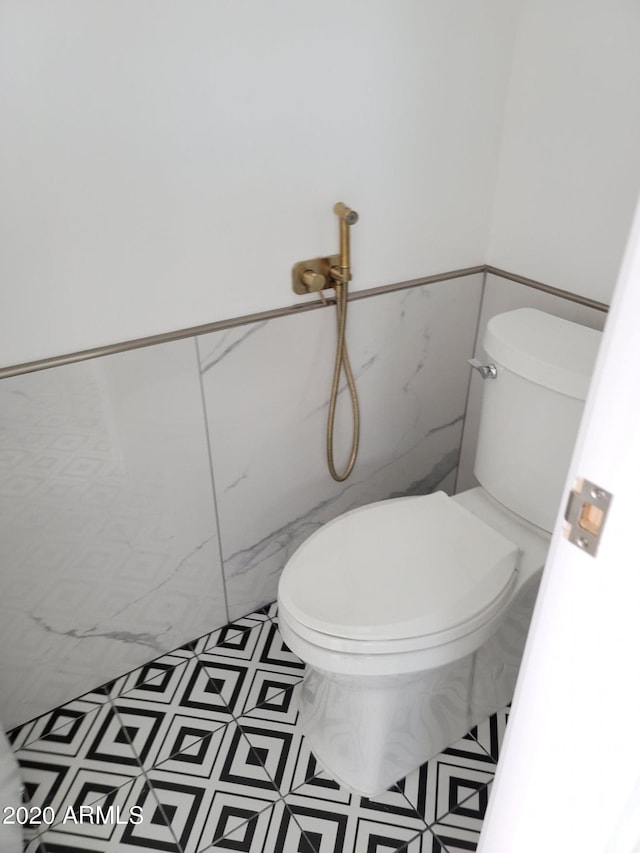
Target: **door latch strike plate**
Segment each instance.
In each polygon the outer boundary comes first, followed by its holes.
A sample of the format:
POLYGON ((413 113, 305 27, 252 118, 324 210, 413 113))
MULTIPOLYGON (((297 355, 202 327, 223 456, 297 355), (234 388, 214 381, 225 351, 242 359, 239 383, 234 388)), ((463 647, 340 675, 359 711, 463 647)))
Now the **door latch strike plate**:
POLYGON ((577 478, 574 486, 569 495, 565 512, 566 523, 563 531, 566 538, 582 550, 595 558, 598 549, 613 495, 595 484, 583 478, 577 478))

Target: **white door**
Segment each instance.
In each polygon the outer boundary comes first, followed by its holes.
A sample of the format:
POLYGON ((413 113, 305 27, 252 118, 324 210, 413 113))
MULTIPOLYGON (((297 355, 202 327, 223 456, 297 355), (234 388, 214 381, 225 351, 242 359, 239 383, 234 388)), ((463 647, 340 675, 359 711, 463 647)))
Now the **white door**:
POLYGON ((484 853, 638 853, 640 849, 640 206, 627 246, 574 453, 525 652, 504 745, 478 850, 484 853), (565 507, 570 489, 578 478, 585 478, 613 495, 595 558, 563 537, 565 507))

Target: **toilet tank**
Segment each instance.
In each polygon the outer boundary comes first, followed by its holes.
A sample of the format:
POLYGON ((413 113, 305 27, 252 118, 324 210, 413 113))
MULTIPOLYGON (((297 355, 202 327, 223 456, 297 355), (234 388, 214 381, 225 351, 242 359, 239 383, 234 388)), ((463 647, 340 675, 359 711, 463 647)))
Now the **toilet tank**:
POLYGON ((489 359, 497 367, 497 377, 484 379, 480 427, 474 472, 482 487, 503 505, 540 528, 552 532, 601 337, 600 332, 531 308, 524 308, 494 316, 488 323, 483 343, 489 359))

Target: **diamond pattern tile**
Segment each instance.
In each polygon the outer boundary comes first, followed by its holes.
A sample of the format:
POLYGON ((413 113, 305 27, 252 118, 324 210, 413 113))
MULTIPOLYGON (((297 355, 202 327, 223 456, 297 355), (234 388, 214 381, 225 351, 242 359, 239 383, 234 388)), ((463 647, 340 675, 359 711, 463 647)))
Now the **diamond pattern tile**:
POLYGON ((475 728, 473 731, 473 735, 478 742, 486 751, 493 761, 497 762, 501 751, 509 715, 510 708, 506 708, 498 713, 493 715, 475 728))
POLYGON ((453 809, 474 792, 487 785, 494 777, 496 765, 493 761, 487 762, 487 756, 483 749, 473 738, 465 737, 406 777, 399 784, 410 803, 430 826, 453 809))
POLYGON ((115 853, 129 851, 284 853, 453 853, 476 849, 508 717, 508 708, 473 729, 461 740, 377 797, 362 798, 341 787, 316 760, 299 728, 296 695, 304 667, 281 640, 275 603, 214 631, 8 733, 22 770, 29 803, 53 809, 54 824, 28 827, 25 853, 115 853))
POLYGON ((491 791, 491 782, 487 785, 477 788, 455 808, 430 828, 433 833, 449 853, 462 853, 462 851, 476 850, 491 791))

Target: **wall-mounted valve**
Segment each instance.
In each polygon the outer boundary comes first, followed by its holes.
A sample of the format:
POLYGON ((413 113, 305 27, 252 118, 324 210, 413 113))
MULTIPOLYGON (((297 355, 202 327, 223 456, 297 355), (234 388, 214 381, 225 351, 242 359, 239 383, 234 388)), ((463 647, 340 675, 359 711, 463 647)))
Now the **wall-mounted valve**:
POLYGON ((319 272, 314 272, 311 268, 306 268, 300 277, 302 283, 306 288, 308 292, 315 292, 323 290, 327 287, 327 279, 325 275, 319 272))
POLYGON ((334 285, 331 273, 331 268, 339 265, 340 255, 316 258, 296 263, 292 270, 292 284, 294 292, 299 295, 321 291, 334 285))
POLYGON ((310 259, 294 264, 292 271, 292 285, 294 292, 300 295, 314 292, 318 292, 330 287, 347 284, 352 278, 350 266, 350 227, 358 221, 358 213, 341 202, 334 204, 334 213, 339 217, 340 237, 340 254, 310 259))

